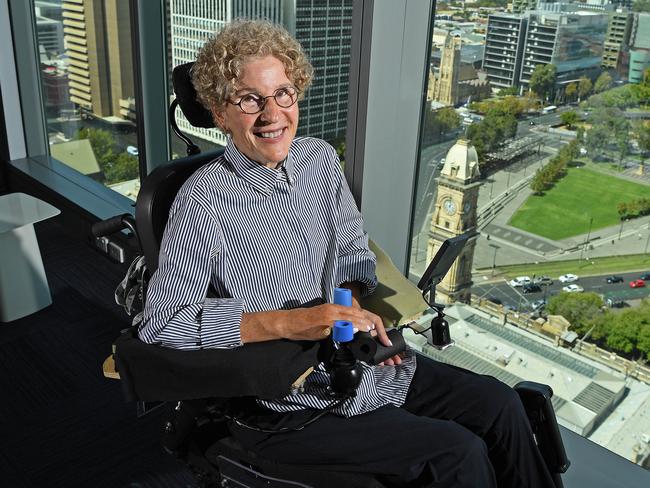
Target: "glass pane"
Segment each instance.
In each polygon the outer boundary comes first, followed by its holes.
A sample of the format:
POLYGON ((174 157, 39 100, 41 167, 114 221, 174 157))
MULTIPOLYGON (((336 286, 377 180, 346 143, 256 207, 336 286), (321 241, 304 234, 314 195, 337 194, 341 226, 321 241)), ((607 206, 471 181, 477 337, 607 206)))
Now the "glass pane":
MULTIPOLYGON (((168 29, 170 57, 169 61, 170 73, 175 66, 195 60, 197 52, 209 36, 217 31, 233 18, 264 18, 284 25, 302 45, 316 70, 312 85, 300 103, 300 123, 297 134, 323 138, 332 144, 343 158, 347 112, 347 102, 352 10, 352 0, 330 1, 327 7, 315 0, 291 2, 272 0, 264 2, 248 2, 240 1, 218 2, 207 0, 188 1, 182 0, 167 0, 169 24, 168 29)), ((176 120, 180 130, 191 138, 203 151, 226 145, 226 137, 219 130, 193 127, 177 108, 176 120)), ((172 133, 172 158, 183 157, 186 153, 186 145, 172 133)))
POLYGON ((90 2, 81 0, 51 1, 36 1, 34 3, 44 105, 51 156, 87 176, 135 200, 139 188, 139 171, 130 18, 128 1, 112 2, 90 2))
POLYGON ((523 379, 549 384, 555 392, 554 403, 559 423, 640 465, 650 450, 645 417, 650 400, 650 301, 647 296, 650 283, 650 176, 644 164, 650 154, 650 12, 591 8, 588 4, 538 3, 514 2, 514 10, 446 7, 435 16, 426 107, 424 113, 410 261, 411 278, 417 281, 444 239, 468 232, 475 237, 437 289, 438 301, 471 303, 460 316, 453 306, 446 309, 456 320, 450 329, 459 350, 475 359, 474 368, 510 383, 523 379))

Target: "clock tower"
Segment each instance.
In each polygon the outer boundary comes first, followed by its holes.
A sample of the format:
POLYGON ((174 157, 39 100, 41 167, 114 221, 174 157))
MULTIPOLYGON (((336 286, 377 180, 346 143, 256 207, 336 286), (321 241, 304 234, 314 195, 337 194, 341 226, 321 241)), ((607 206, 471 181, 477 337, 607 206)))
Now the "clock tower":
POLYGON ((477 151, 468 140, 459 139, 446 155, 445 163, 436 181, 438 182, 435 207, 432 217, 427 250, 427 262, 430 262, 444 240, 469 232, 469 238, 464 248, 444 278, 436 288, 436 301, 450 304, 455 301, 470 303, 472 279, 472 265, 477 236, 477 205, 480 183, 477 151))

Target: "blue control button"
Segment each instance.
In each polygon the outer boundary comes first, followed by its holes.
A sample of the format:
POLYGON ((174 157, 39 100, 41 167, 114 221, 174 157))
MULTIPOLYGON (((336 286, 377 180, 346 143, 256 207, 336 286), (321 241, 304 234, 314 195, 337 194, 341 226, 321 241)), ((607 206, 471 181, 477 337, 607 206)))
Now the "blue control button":
POLYGON ((351 342, 354 338, 354 332, 352 323, 347 321, 336 321, 334 325, 333 330, 332 339, 337 342, 351 342))

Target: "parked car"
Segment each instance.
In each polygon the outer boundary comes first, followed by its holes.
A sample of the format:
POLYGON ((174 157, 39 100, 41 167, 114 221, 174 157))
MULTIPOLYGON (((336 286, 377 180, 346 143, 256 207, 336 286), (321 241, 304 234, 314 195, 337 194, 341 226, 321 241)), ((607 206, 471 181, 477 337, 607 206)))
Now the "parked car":
POLYGON ((530 126, 534 126, 535 124, 535 122, 531 120, 529 123, 530 126))
POLYGON ((624 278, 620 276, 613 275, 606 278, 606 281, 608 284, 619 283, 624 281, 624 278))
POLYGON ((578 276, 574 274, 564 274, 559 277, 559 281, 563 283, 570 283, 578 280, 578 276))
POLYGON ((553 280, 549 277, 544 275, 540 276, 533 279, 533 283, 539 285, 544 286, 548 286, 553 284, 553 280))
POLYGON ((583 292, 584 288, 576 284, 570 284, 564 287, 561 289, 565 292, 574 293, 579 292, 583 292))
POLYGON ((645 272, 640 276, 640 280, 641 279, 645 281, 650 280, 650 272, 645 272))
POLYGON ((439 164, 438 166, 442 168, 445 164, 446 160, 446 158, 441 158, 440 162, 439 160, 439 164))
POLYGON ((502 300, 496 297, 492 296, 488 296, 487 299, 493 303, 498 304, 496 305, 500 305, 502 304, 502 300))
POLYGON ((137 156, 139 155, 139 151, 137 147, 135 146, 129 145, 128 147, 127 145, 126 152, 129 154, 133 156, 137 156))
POLYGON ((522 291, 524 294, 540 292, 542 291, 540 285, 534 283, 530 283, 523 286, 522 291))
POLYGON ((526 276, 521 276, 513 279, 508 282, 509 285, 513 287, 520 287, 531 283, 531 281, 530 277, 526 276))
POLYGON ((637 279, 630 282, 629 285, 632 288, 638 288, 645 287, 645 281, 642 279, 637 279))

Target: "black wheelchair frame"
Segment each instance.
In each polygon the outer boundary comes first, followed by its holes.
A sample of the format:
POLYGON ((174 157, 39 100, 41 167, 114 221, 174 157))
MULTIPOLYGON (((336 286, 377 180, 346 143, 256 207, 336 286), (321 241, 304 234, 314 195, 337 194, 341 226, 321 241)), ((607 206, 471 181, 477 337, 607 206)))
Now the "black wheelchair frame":
MULTIPOLYGON (((235 350, 178 351, 144 343, 138 339, 136 331, 132 328, 123 333, 115 342, 113 356, 126 400, 143 402, 160 401, 170 403, 169 413, 162 427, 162 443, 167 452, 180 458, 191 468, 202 487, 283 488, 295 487, 314 488, 348 487, 353 488, 390 488, 373 475, 332 471, 323 466, 287 465, 264 459, 244 449, 231 437, 227 427, 226 409, 232 399, 249 400, 254 397, 271 398, 287 395, 294 379, 320 361, 318 343, 282 341, 246 345, 235 350), (214 378, 233 376, 241 380, 236 386, 219 384, 214 378), (273 362, 254 360, 265 354, 273 354, 273 362), (275 382, 265 381, 271 373, 275 382), (275 369, 269 372, 269 364, 275 364, 275 369)), ((201 154, 197 146, 172 123, 173 129, 186 144, 188 156, 157 168, 143 182, 136 203, 135 216, 121 215, 94 225, 93 232, 96 236, 107 235, 127 228, 132 232, 140 246, 149 275, 157 269, 159 248, 170 208, 178 190, 190 175, 217 156, 219 152, 201 154)), ((551 404, 552 391, 549 386, 530 382, 522 382, 515 387, 526 409, 537 443, 558 488, 562 488, 561 473, 565 472, 569 465, 551 404)), ((176 98, 169 110, 172 122, 177 104, 192 124, 203 127, 214 127, 211 114, 198 103, 190 79, 191 62, 174 68, 173 81, 176 98)), ((144 301, 148 274, 142 274, 141 293, 144 301)))

